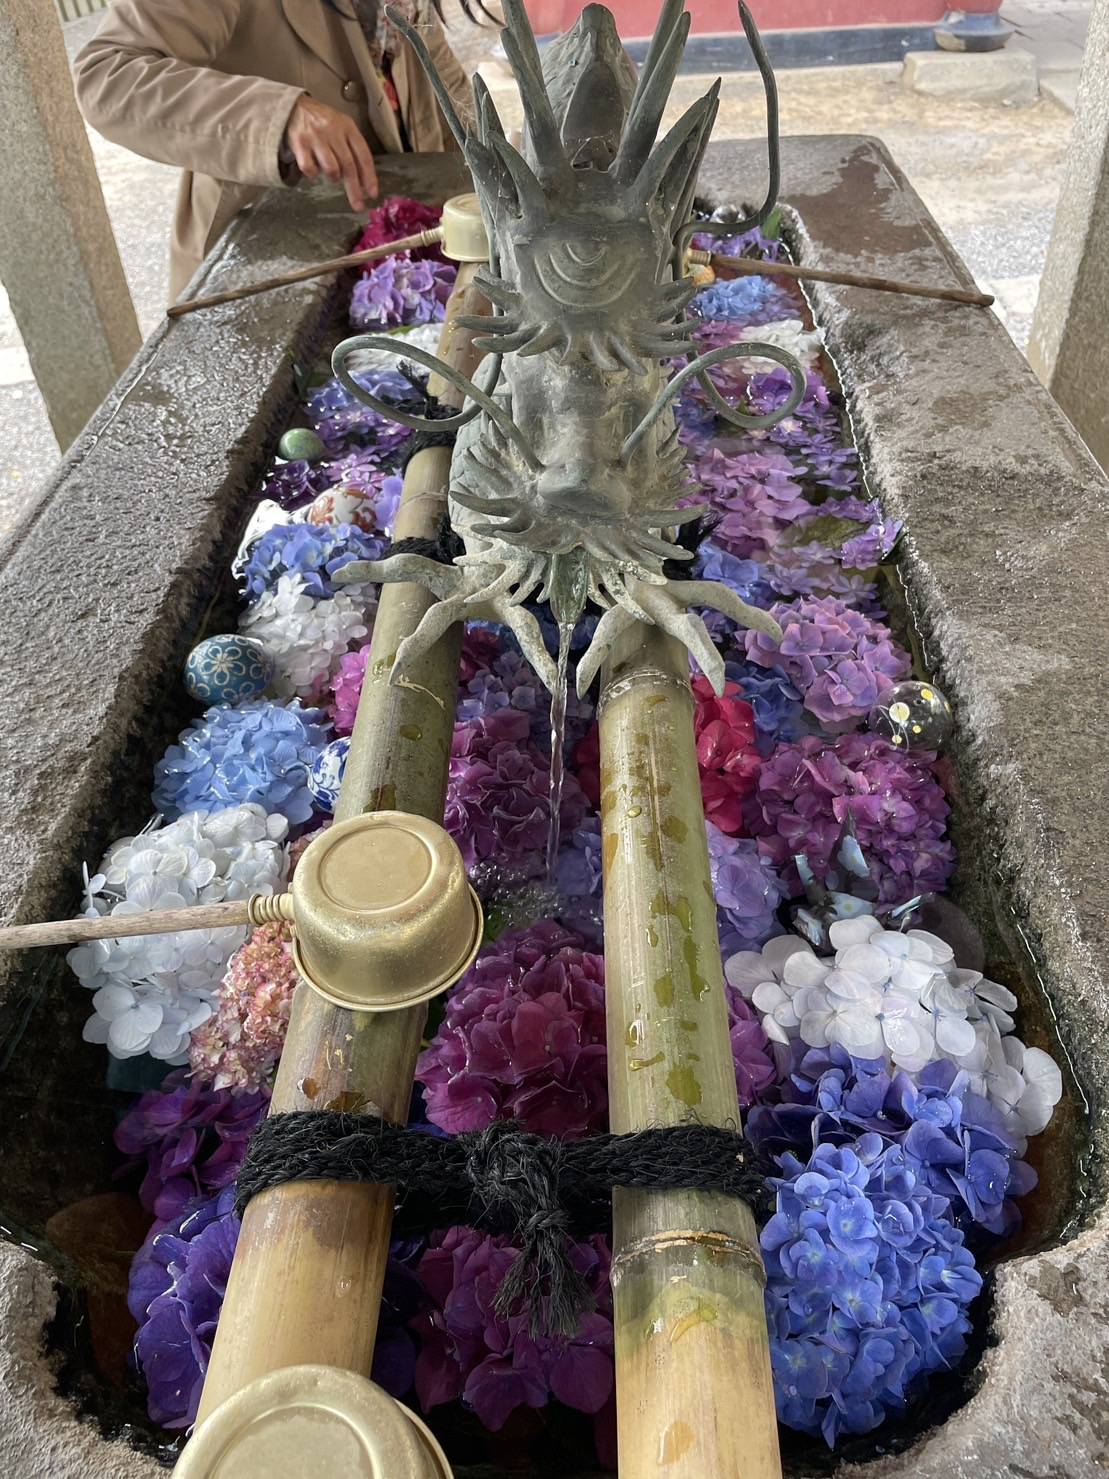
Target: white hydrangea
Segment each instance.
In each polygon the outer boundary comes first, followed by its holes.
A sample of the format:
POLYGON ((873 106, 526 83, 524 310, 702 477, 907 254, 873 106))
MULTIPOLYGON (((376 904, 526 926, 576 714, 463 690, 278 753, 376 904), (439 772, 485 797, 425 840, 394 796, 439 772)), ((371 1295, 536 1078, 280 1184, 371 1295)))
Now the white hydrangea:
MULTIPOLYGON (((748 337, 780 348, 791 354, 807 369, 814 369, 822 349, 822 339, 819 330, 806 330, 802 321, 796 317, 759 325, 751 330, 748 337)), ((729 371, 741 370, 745 373, 765 373, 768 367, 766 360, 752 357, 729 362, 729 371)))
POLYGON ((871 915, 833 923, 829 933, 835 957, 818 957, 807 942, 793 935, 771 940, 761 952, 741 951, 726 962, 725 976, 758 1010, 769 1040, 784 1047, 797 1040, 814 1049, 837 1044, 856 1058, 879 1059, 914 1075, 935 1059, 947 1058, 968 1073, 972 1089, 986 1097, 1004 1116, 1015 1138, 1025 1138, 1044 1129, 1063 1091, 1060 1070, 1048 1054, 1011 1036, 1016 999, 1006 987, 955 965, 951 947, 924 930, 888 931, 871 915))
MULTIPOLYGON (((93 878, 85 871, 85 916, 127 915, 234 900, 275 892, 287 876, 286 819, 251 803, 214 812, 194 811, 163 827, 157 820, 137 836, 123 838, 111 847, 93 878)), ((246 927, 90 941, 71 950, 66 959, 82 985, 94 992, 94 1013, 83 1030, 85 1040, 106 1044, 113 1057, 128 1058, 145 1052, 171 1063, 187 1062, 190 1033, 212 1014, 214 997, 232 954, 246 941, 246 927)))
POLYGON ((399 355, 407 343, 432 353, 437 353, 442 331, 442 323, 426 323, 426 324, 407 326, 387 331, 390 338, 396 341, 396 347, 389 350, 360 350, 351 356, 348 367, 355 372, 370 372, 395 371, 399 355))
POLYGON ((317 599, 307 592, 303 576, 288 571, 279 577, 274 588, 263 593, 245 612, 240 622, 240 632, 261 641, 277 666, 271 687, 281 697, 317 698, 345 652, 369 636, 366 619, 374 610, 371 587, 357 586, 326 599, 317 599))

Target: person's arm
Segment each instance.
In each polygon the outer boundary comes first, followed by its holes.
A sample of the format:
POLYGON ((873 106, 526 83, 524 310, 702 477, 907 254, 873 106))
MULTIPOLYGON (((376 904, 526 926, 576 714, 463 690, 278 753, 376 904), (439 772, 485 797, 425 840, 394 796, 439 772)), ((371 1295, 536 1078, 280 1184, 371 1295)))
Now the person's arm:
POLYGON ((290 84, 222 72, 211 65, 227 47, 239 17, 242 0, 118 0, 73 64, 77 99, 87 122, 109 140, 147 158, 238 183, 264 186, 288 183, 289 166, 282 163, 283 143, 300 173, 313 180, 321 173, 344 184, 351 207, 360 212, 378 188, 370 149, 353 119, 290 84))
POLYGON ((79 105, 88 123, 109 140, 149 159, 244 184, 275 185, 282 183, 279 154, 289 120, 303 92, 297 87, 264 79, 226 74, 209 65, 225 50, 238 20, 242 0, 118 0, 74 62, 74 78, 79 105))

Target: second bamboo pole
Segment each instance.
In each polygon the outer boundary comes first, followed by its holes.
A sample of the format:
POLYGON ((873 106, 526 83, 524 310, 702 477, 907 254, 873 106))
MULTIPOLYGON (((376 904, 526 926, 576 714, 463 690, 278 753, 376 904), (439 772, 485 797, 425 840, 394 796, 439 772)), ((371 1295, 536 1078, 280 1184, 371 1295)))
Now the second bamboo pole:
MULTIPOLYGON (((657 629, 639 625, 616 642, 603 675, 600 720, 607 1023, 611 1128, 615 1133, 690 1122, 739 1127, 739 1114, 696 754, 686 652, 657 629)), ((695 1191, 617 1191, 614 1196, 613 1281, 620 1474, 632 1479, 663 1472, 671 1479, 773 1479, 781 1473, 763 1296, 764 1276, 753 1215, 739 1200, 695 1191)))
MULTIPOLYGON (((253 1198, 245 1213, 197 1418, 202 1422, 220 1403, 265 1372, 303 1363, 332 1365, 368 1375, 375 1343, 380 1297, 388 1254, 394 1196, 391 1188, 342 1182, 304 1182, 278 1186, 253 1198)), ((367 811, 398 809, 442 821, 453 726, 461 628, 452 629, 398 686, 388 681, 398 646, 435 599, 420 586, 390 583, 381 589, 370 654, 336 817, 340 821, 367 811)), ((297 989, 270 1112, 309 1109, 365 1111, 402 1124, 407 1118, 415 1064, 426 1016, 426 1005, 388 1013, 355 1013, 331 1005, 302 983, 297 989)), ((394 538, 433 537, 445 507, 451 449, 438 447, 418 452, 409 463, 394 538)), ((485 311, 472 285, 474 266, 460 266, 439 351, 470 375, 477 359, 468 334, 453 323, 455 314, 485 311)), ((445 403, 453 403, 445 387, 433 385, 445 403)))

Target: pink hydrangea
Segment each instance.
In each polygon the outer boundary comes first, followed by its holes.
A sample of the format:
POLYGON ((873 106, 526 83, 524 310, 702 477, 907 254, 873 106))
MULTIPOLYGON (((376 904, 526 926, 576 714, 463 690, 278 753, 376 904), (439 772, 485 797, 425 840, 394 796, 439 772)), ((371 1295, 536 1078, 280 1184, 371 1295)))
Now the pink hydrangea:
MULTIPOLYGON (((438 226, 441 216, 441 208, 428 206, 412 198, 390 195, 381 204, 370 211, 366 226, 353 251, 361 252, 438 226)), ((413 249, 414 258, 429 256, 444 260, 438 246, 413 249)))
POLYGON ((695 738, 705 816, 721 831, 729 835, 737 834, 743 826, 742 799, 751 793, 761 762, 757 746, 753 706, 742 699, 739 684, 726 682, 723 696, 717 698, 708 679, 700 676, 692 684, 695 701, 695 738))
MULTIPOLYGON (((540 876, 544 867, 550 820, 550 762, 530 739, 531 723, 528 714, 518 709, 507 708, 455 725, 444 825, 459 845, 469 870, 490 859, 525 876, 540 876)), ((580 825, 589 807, 575 776, 566 773, 561 801, 560 825, 567 835, 580 825)))
POLYGON ((194 1032, 190 1047, 190 1068, 194 1077, 216 1089, 255 1090, 265 1085, 282 1052, 293 995, 298 979, 291 952, 292 932, 290 925, 282 922, 261 925, 232 957, 216 997, 216 1012, 194 1032))
POLYGON ((690 465, 694 481, 707 496, 709 505, 722 515, 713 532, 713 540, 741 558, 764 558, 782 532, 799 519, 812 512, 813 505, 804 495, 793 461, 777 450, 726 452, 716 445, 690 465))
POLYGON ((370 643, 342 655, 330 683, 331 698, 327 706, 337 735, 348 735, 352 733, 370 651, 370 643))
POLYGON ((506 1316, 496 1308, 496 1296, 517 1252, 506 1237, 488 1235, 462 1226, 433 1235, 417 1269, 432 1309, 412 1324, 422 1342, 416 1368, 416 1392, 422 1409, 461 1399, 488 1429, 498 1432, 517 1407, 541 1408, 552 1398, 580 1411, 599 1415, 609 1407, 614 1391, 612 1304, 609 1274, 611 1255, 607 1240, 598 1235, 571 1245, 570 1260, 589 1286, 597 1306, 583 1317, 572 1339, 535 1337, 529 1333, 527 1312, 506 1316))
POLYGON ((574 1138, 607 1129, 607 1088, 603 958, 586 950, 580 935, 548 921, 504 935, 485 949, 448 999, 442 1025, 417 1062, 416 1078, 424 1085, 428 1120, 450 1133, 484 1129, 498 1119, 515 1121, 519 1128, 540 1134, 574 1138))
POLYGON ((784 631, 780 643, 764 632, 748 630, 744 637, 747 658, 765 667, 784 670, 802 696, 804 705, 832 734, 857 728, 888 690, 911 671, 910 655, 894 640, 886 624, 872 620, 840 599, 829 596, 804 598, 794 603, 778 603, 770 609, 784 631))
POLYGON ((944 834, 950 807, 932 768, 935 756, 928 752, 901 752, 877 735, 852 732, 833 740, 809 735, 797 743, 780 745, 763 764, 745 810, 748 827, 764 855, 775 865, 794 897, 803 891, 792 858, 804 853, 817 876, 823 879, 840 838, 843 821, 849 815, 880 892, 879 902, 890 907, 907 901, 923 890, 943 890, 954 867, 954 851, 944 834))

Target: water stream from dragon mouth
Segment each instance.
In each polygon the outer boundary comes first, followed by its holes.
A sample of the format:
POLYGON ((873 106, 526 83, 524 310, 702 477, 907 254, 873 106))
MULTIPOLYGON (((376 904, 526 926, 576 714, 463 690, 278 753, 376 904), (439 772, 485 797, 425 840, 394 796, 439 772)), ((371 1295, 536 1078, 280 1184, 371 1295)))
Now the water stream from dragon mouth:
POLYGON ((565 732, 568 695, 568 673, 571 641, 576 622, 560 622, 558 628, 557 679, 551 702, 551 758, 549 788, 549 828, 546 861, 547 882, 553 881, 560 842, 560 813, 565 771, 565 732))

